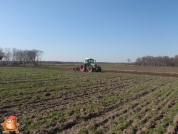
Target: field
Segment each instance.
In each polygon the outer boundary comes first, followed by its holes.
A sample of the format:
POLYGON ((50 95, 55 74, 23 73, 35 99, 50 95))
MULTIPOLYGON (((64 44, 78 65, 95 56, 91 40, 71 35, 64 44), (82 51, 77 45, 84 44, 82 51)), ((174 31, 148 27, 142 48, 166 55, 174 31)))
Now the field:
MULTIPOLYGON (((11 115, 15 115, 18 119, 18 123, 20 123, 19 131, 24 134, 53 134, 57 133, 66 134, 123 134, 164 134, 162 133, 172 134, 177 132, 178 120, 178 77, 166 77, 150 75, 118 73, 114 72, 88 73, 66 71, 57 69, 52 69, 56 67, 40 69, 39 68, 7 67, 0 67, 0 123, 4 122, 4 117, 11 115)), ((175 70, 170 70, 177 74, 176 67, 175 70)), ((0 126, 0 132, 4 129, 0 126)))
MULTIPOLYGON (((108 71, 113 72, 113 71, 118 72, 125 72, 130 73, 134 72, 135 74, 142 73, 140 74, 149 73, 147 74, 151 73, 163 75, 167 74, 168 76, 172 75, 173 77, 175 74, 177 78, 178 76, 178 67, 174 67, 168 66, 167 67, 161 66, 157 67, 159 66, 139 66, 129 65, 118 63, 112 63, 114 64, 110 63, 109 64, 103 63, 99 63, 99 64, 102 68, 105 71, 110 72, 108 71)), ((80 64, 74 63, 72 64, 52 64, 44 65, 43 68, 59 69, 62 70, 69 70, 69 66, 70 67, 80 66, 80 64)))

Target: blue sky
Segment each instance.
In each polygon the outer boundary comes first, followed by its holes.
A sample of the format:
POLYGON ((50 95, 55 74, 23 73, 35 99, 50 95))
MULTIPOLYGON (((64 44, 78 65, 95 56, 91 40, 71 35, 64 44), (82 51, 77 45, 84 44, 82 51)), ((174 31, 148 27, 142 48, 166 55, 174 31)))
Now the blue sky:
POLYGON ((155 56, 164 56, 166 55, 172 57, 178 53, 178 0, 98 0, 23 0, 0 0, 0 48, 16 48, 24 50, 27 49, 36 49, 44 51, 43 60, 60 61, 83 61, 84 58, 91 57, 98 61, 115 62, 127 62, 128 57, 132 61, 136 61, 136 58, 148 55, 155 56))

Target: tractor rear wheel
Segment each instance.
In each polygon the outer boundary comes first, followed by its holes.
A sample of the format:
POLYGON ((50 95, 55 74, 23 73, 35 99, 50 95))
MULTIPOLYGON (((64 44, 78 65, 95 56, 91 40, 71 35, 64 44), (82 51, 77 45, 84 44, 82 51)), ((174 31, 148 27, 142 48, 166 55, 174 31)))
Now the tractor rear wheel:
POLYGON ((86 68, 85 69, 85 65, 81 65, 80 67, 80 71, 85 72, 86 68))
POLYGON ((92 67, 88 67, 88 72, 93 72, 93 68, 92 67))

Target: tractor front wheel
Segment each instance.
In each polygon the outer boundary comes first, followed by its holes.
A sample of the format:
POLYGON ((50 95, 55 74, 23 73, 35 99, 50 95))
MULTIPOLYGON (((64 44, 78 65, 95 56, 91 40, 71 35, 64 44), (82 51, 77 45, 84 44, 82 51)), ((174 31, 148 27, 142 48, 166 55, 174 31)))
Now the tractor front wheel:
POLYGON ((88 72, 93 72, 93 68, 91 67, 89 67, 88 70, 88 72))

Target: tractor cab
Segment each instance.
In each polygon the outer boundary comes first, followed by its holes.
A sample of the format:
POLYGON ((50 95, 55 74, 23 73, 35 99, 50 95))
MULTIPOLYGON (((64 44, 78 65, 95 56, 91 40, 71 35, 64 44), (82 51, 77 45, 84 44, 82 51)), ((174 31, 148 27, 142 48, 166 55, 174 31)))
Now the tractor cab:
POLYGON ((90 65, 95 64, 96 60, 95 60, 91 58, 85 58, 84 63, 85 64, 90 65))

